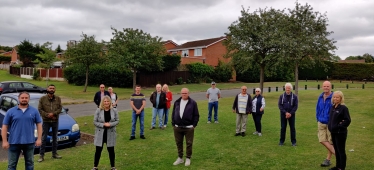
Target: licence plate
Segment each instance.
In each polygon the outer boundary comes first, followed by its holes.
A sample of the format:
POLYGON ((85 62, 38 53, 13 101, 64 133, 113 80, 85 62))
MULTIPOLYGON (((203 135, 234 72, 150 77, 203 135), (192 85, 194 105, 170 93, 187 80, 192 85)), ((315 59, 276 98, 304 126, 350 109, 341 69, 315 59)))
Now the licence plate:
MULTIPOLYGON (((60 141, 64 141, 69 139, 69 136, 64 136, 60 137, 57 137, 57 141, 59 142, 60 141)), ((53 142, 53 139, 51 139, 50 142, 53 142)))

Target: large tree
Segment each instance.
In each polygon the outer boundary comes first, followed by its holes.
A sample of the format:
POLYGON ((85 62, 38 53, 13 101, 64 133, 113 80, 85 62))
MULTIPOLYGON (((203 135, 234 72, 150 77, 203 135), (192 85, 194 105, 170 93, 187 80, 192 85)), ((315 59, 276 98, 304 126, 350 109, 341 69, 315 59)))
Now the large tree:
POLYGON ((91 65, 96 64, 103 63, 105 59, 105 57, 103 57, 103 50, 102 52, 103 45, 95 40, 95 36, 94 35, 90 36, 86 35, 87 34, 82 33, 80 42, 77 44, 68 48, 66 51, 66 62, 70 64, 82 64, 85 68, 86 72, 86 76, 85 85, 83 92, 86 92, 88 82, 89 74, 89 69, 91 65))
POLYGON ((265 68, 275 65, 280 57, 284 36, 284 30, 287 17, 283 10, 277 10, 272 8, 258 9, 251 13, 243 8, 241 12, 241 15, 238 20, 234 22, 228 27, 229 31, 227 34, 227 40, 223 43, 227 47, 228 53, 225 57, 232 57, 233 64, 237 66, 236 71, 243 70, 248 70, 252 64, 257 64, 260 69, 260 88, 263 89, 265 68))
POLYGON ((48 48, 45 48, 48 46, 41 47, 43 51, 36 55, 38 58, 39 65, 37 65, 41 68, 45 68, 46 70, 47 76, 46 80, 46 84, 48 87, 49 73, 49 67, 50 69, 53 63, 53 62, 57 60, 56 57, 56 53, 48 48))
POLYGON ((328 21, 326 14, 322 14, 319 12, 314 12, 312 7, 308 4, 302 5, 296 1, 296 5, 294 9, 289 9, 289 15, 288 23, 286 28, 288 29, 287 34, 284 40, 286 44, 284 48, 285 55, 284 59, 285 63, 289 64, 294 67, 295 81, 295 93, 298 94, 298 71, 299 67, 307 67, 305 68, 313 67, 317 63, 321 65, 326 67, 323 61, 328 61, 332 60, 333 52, 338 48, 333 44, 337 42, 328 37, 334 32, 327 31, 328 21))
POLYGON ((35 44, 35 45, 31 42, 27 40, 23 40, 18 46, 18 53, 20 57, 20 61, 22 61, 24 67, 32 67, 34 66, 33 61, 34 61, 39 57, 35 56, 42 50, 39 45, 40 44, 35 44))
POLYGON ((55 50, 56 53, 58 53, 62 52, 62 50, 59 44, 58 44, 57 48, 55 50))
POLYGON ((140 70, 154 71, 158 71, 162 69, 162 56, 165 55, 166 51, 161 42, 161 38, 157 37, 153 37, 148 33, 142 31, 142 30, 130 28, 125 28, 121 31, 116 29, 112 27, 112 32, 113 38, 107 43, 108 47, 108 53, 111 57, 111 61, 115 62, 123 66, 122 67, 130 69, 133 73, 133 87, 135 90, 136 82, 136 73, 140 70))

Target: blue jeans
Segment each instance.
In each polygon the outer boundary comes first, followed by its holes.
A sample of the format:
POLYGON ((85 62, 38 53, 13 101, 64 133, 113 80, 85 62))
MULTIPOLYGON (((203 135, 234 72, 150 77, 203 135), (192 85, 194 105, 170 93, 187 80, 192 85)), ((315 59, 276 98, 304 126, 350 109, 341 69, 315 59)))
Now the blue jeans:
POLYGON ((155 127, 156 123, 156 116, 158 116, 159 120, 159 127, 163 127, 163 118, 164 110, 162 107, 161 109, 153 108, 152 113, 152 122, 151 126, 154 127, 155 127))
POLYGON ((285 118, 285 114, 283 113, 280 114, 281 120, 281 130, 280 139, 280 143, 284 143, 285 139, 287 125, 287 121, 289 123, 291 136, 291 142, 292 144, 296 144, 296 137, 295 122, 295 118, 296 114, 294 114, 288 119, 285 118))
POLYGON ((57 154, 57 149, 58 143, 57 139, 58 133, 58 122, 43 122, 42 126, 43 130, 42 137, 42 143, 40 149, 40 155, 44 156, 46 143, 47 142, 47 138, 49 131, 50 128, 52 128, 52 153, 53 155, 57 154))
POLYGON ((25 161, 25 170, 33 170, 34 168, 34 150, 35 144, 33 143, 29 144, 10 144, 10 146, 8 150, 8 170, 16 170, 17 166, 17 165, 21 151, 23 152, 25 161))
POLYGON ((138 117, 139 118, 140 128, 140 135, 144 135, 144 110, 142 110, 140 114, 137 115, 135 111, 133 109, 132 116, 132 129, 131 136, 135 136, 136 126, 136 122, 138 117))
POLYGON ((164 109, 164 125, 166 126, 168 122, 168 118, 169 110, 171 109, 164 109))
POLYGON ((214 109, 214 120, 217 121, 218 121, 218 101, 214 101, 216 102, 209 102, 208 105, 208 121, 211 121, 212 111, 213 107, 214 109))

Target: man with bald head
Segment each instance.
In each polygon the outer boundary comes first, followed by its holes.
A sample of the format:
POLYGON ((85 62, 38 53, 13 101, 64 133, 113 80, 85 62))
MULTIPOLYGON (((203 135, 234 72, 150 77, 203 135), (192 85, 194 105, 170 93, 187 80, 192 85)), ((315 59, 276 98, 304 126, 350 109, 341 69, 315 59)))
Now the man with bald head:
POLYGON ((194 136, 194 130, 198 124, 199 118, 199 113, 197 104, 194 100, 189 97, 189 91, 186 87, 181 90, 181 97, 175 101, 173 106, 172 117, 172 124, 174 131, 175 142, 176 142, 178 152, 178 156, 177 160, 172 165, 176 165, 184 163, 183 156, 183 142, 184 136, 186 139, 186 157, 185 166, 189 166, 191 163, 190 159, 192 155, 192 148, 194 136))
POLYGON ((318 124, 318 138, 320 143, 326 148, 328 152, 327 157, 323 162, 321 165, 322 167, 326 167, 331 165, 330 161, 331 157, 335 152, 332 142, 331 134, 328 129, 329 115, 330 109, 332 106, 331 99, 333 95, 333 93, 331 90, 331 84, 329 81, 325 81, 322 86, 323 90, 322 94, 319 97, 316 106, 316 117, 318 124))

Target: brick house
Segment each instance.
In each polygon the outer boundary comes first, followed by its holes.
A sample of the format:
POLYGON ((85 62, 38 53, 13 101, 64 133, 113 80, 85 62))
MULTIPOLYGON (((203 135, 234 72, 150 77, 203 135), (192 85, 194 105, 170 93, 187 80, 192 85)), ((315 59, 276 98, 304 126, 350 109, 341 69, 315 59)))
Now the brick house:
POLYGON ((18 53, 18 47, 16 46, 14 47, 13 48, 11 54, 11 63, 15 63, 20 61, 20 59, 19 61, 20 57, 18 53))
POLYGON ((168 54, 176 54, 181 55, 181 64, 187 64, 197 62, 204 63, 212 66, 216 66, 218 65, 218 61, 220 60, 226 63, 230 61, 231 60, 223 57, 226 54, 227 50, 225 46, 224 46, 222 42, 227 39, 223 35, 223 37, 212 38, 208 39, 193 41, 187 42, 181 45, 167 50, 168 54))
POLYGON ((169 50, 174 48, 178 46, 179 45, 171 40, 168 40, 166 41, 161 42, 164 46, 166 50, 169 50))

